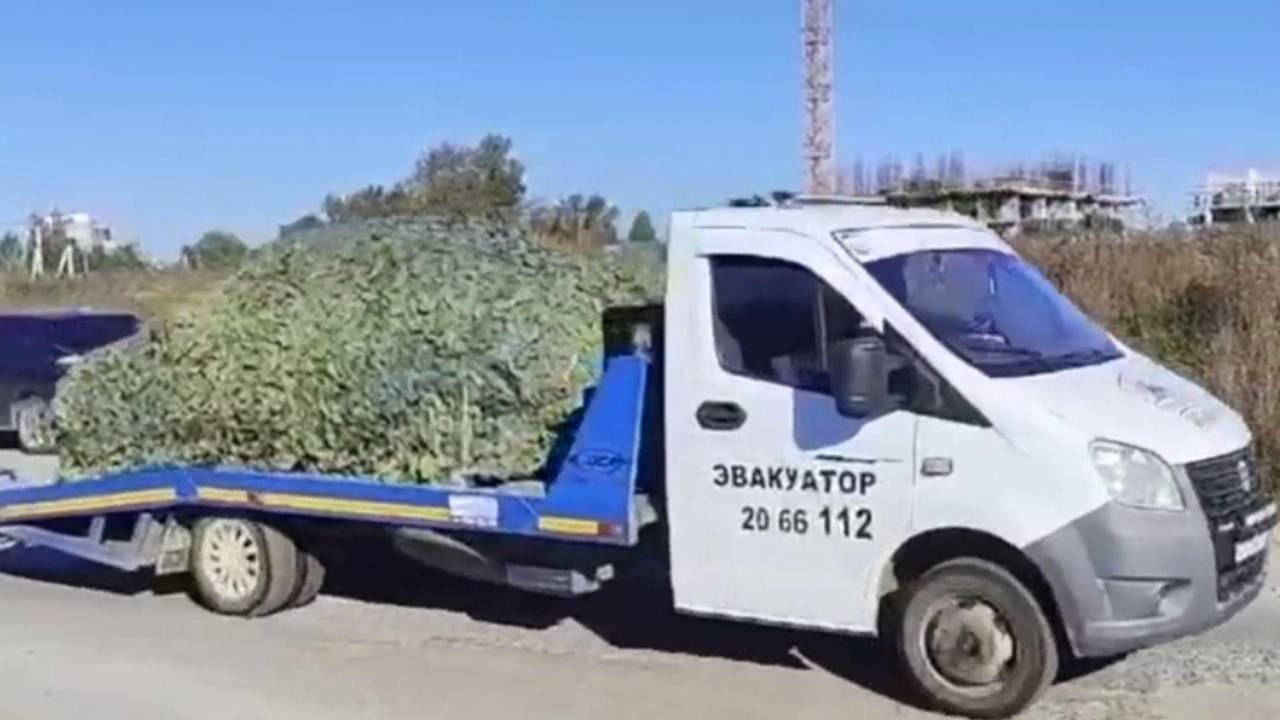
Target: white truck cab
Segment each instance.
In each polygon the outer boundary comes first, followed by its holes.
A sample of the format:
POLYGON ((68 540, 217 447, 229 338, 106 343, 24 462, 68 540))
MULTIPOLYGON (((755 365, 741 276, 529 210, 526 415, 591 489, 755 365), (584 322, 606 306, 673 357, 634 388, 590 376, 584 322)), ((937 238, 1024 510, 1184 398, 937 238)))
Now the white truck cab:
POLYGON ((941 708, 972 715, 1005 716, 1029 704, 1057 673, 1059 649, 1075 656, 1108 656, 1203 630, 1230 617, 1258 594, 1276 509, 1265 497, 1255 467, 1250 430, 1237 413, 1199 387, 1123 344, 1089 319, 991 230, 958 214, 796 198, 761 206, 679 211, 670 220, 664 326, 666 489, 673 594, 678 609, 690 613, 863 634, 890 634, 916 686, 941 708))

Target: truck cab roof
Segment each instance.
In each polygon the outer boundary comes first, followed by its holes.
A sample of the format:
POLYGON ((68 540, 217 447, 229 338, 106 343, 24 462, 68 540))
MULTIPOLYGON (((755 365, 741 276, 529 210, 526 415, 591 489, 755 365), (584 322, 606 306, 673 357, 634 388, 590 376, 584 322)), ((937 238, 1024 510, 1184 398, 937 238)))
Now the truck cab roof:
POLYGON ((672 218, 673 226, 702 230, 731 229, 787 233, 822 239, 834 238, 849 245, 850 251, 863 261, 938 245, 978 247, 1010 251, 1007 245, 983 223, 956 212, 919 208, 908 209, 889 206, 877 198, 784 195, 771 201, 759 197, 724 206, 677 211, 672 218), (919 233, 907 238, 900 234, 874 231, 912 228, 924 230, 957 230, 970 232, 949 233, 944 241, 936 233, 919 233))

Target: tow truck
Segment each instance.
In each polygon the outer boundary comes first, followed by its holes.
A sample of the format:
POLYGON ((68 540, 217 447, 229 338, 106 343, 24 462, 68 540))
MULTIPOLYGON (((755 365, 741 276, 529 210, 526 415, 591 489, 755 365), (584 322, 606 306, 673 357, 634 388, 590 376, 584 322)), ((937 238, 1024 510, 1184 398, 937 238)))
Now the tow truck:
POLYGON ((605 311, 602 372, 538 479, 406 486, 376 478, 327 476, 226 466, 150 465, 71 482, 21 483, 0 491, 0 533, 19 545, 52 548, 119 569, 190 575, 193 596, 213 611, 256 618, 307 603, 323 589, 325 569, 313 549, 318 536, 372 531, 390 537, 391 546, 432 568, 543 594, 582 595, 657 559, 679 613, 881 638, 926 705, 972 717, 1008 717, 1031 705, 1069 659, 1114 655, 1204 630, 1228 619, 1259 595, 1276 511, 1257 472, 1251 432, 1238 414, 1195 384, 1146 357, 1094 323, 994 232, 961 215, 799 195, 672 213, 669 223, 666 292, 660 304, 605 311))

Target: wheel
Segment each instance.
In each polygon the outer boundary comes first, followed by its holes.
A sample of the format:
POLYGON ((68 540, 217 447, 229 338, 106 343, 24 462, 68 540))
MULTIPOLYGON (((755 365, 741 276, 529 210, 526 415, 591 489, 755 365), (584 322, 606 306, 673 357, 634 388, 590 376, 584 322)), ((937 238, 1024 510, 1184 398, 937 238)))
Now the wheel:
POLYGON ((16 402, 13 407, 19 445, 22 451, 29 454, 46 452, 48 448, 47 430, 50 420, 51 407, 46 399, 36 396, 31 396, 16 402))
POLYGON ((300 552, 293 541, 286 535, 275 528, 267 525, 260 525, 266 542, 266 556, 268 561, 267 590, 258 605, 249 612, 250 616, 259 617, 269 615, 285 608, 298 593, 304 576, 305 568, 305 554, 300 552))
POLYGON ((195 524, 192 543, 192 571, 196 595, 211 609, 222 614, 245 615, 259 604, 267 589, 266 542, 261 528, 255 523, 239 519, 223 518, 203 518, 195 524))
POLYGON ((216 612, 224 614, 256 617, 272 613, 283 607, 297 591, 301 558, 292 541, 274 528, 244 519, 214 517, 200 519, 194 528, 192 548, 192 570, 196 595, 205 605, 216 612))
POLYGON ((895 640, 909 677, 919 693, 937 710, 980 718, 1006 718, 1032 704, 1057 675, 1059 659, 1053 631, 1037 600, 1013 575, 996 564, 976 559, 957 559, 935 566, 907 587, 895 640))
POLYGON ((304 569, 300 586, 296 595, 289 603, 290 608, 304 607, 314 601, 319 594, 323 586, 326 570, 324 565, 313 555, 308 552, 305 556, 304 569))

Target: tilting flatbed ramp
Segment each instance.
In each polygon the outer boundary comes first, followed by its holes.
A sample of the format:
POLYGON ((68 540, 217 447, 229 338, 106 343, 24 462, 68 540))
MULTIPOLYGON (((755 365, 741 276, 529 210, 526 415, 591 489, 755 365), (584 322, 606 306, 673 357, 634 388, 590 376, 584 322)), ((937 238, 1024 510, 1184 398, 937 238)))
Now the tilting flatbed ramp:
POLYGON ((585 408, 583 418, 553 480, 533 493, 523 486, 461 487, 395 485, 369 478, 256 471, 232 468, 154 467, 115 473, 95 479, 0 490, 0 532, 18 539, 48 545, 48 530, 34 526, 55 519, 128 513, 249 512, 372 522, 390 525, 461 529, 619 545, 635 545, 638 531, 635 497, 648 362, 640 355, 612 358, 585 408))

